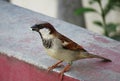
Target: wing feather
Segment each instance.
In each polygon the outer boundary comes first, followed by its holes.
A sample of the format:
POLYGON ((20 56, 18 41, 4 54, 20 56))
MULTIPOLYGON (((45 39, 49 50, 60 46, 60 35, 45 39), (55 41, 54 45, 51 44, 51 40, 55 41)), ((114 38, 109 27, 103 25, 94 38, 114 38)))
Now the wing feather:
POLYGON ((63 35, 61 35, 60 32, 58 38, 62 41, 63 45, 62 43, 63 47, 63 48, 76 51, 81 50, 86 51, 83 47, 71 40, 63 35))

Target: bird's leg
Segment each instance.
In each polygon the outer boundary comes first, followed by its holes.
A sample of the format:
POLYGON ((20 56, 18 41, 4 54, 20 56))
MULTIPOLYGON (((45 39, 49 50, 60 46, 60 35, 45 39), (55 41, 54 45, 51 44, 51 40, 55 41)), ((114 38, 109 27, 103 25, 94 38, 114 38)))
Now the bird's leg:
POLYGON ((51 69, 52 70, 57 67, 60 66, 58 65, 64 61, 62 60, 49 67, 48 68, 48 73, 51 69))
POLYGON ((60 81, 62 81, 63 80, 64 72, 68 71, 70 69, 71 65, 72 64, 67 64, 69 65, 66 65, 64 69, 59 73, 60 75, 60 81))

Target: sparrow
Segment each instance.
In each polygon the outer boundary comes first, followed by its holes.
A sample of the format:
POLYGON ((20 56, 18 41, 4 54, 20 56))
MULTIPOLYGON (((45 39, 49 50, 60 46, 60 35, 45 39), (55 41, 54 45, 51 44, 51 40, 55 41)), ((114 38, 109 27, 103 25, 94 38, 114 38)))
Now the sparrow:
POLYGON ((64 72, 68 72, 66 71, 70 70, 70 68, 74 61, 76 61, 82 59, 93 58, 97 58, 101 59, 105 62, 113 62, 110 59, 97 55, 89 53, 88 51, 83 48, 84 47, 76 43, 70 39, 60 33, 55 29, 53 25, 47 22, 41 22, 43 23, 36 24, 31 27, 33 31, 34 31, 38 32, 42 40, 43 46, 45 47, 45 51, 46 51, 48 55, 60 61, 58 61, 58 62, 53 65, 49 67, 48 66, 48 71, 52 70, 57 67, 61 65, 60 64, 63 62, 66 62, 67 64, 64 68, 59 74, 60 74, 60 80, 62 81, 64 74, 64 72))

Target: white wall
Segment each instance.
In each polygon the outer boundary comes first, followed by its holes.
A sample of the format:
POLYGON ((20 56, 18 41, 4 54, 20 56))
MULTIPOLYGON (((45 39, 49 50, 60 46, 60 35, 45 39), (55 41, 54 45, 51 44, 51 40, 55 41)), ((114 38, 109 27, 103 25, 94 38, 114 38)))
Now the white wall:
POLYGON ((42 13, 49 16, 54 17, 56 18, 57 16, 57 9, 58 5, 57 7, 58 1, 56 0, 11 0, 12 3, 20 6, 26 8, 30 9, 34 11, 42 13))

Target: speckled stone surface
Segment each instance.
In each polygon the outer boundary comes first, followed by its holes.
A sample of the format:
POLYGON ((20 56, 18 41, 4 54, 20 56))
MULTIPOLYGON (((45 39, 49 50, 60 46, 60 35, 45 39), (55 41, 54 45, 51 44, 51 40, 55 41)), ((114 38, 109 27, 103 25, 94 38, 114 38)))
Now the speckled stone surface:
MULTIPOLYGON (((18 59, 22 60, 34 65, 39 66, 37 67, 46 69, 49 66, 56 62, 57 61, 53 59, 46 54, 42 45, 41 40, 38 34, 38 33, 31 31, 30 27, 36 23, 38 23, 42 21, 47 21, 51 23, 59 32, 70 38, 76 42, 81 45, 87 50, 92 53, 106 57, 112 60, 112 62, 110 63, 105 63, 100 61, 100 59, 91 59, 81 60, 74 62, 73 66, 72 66, 70 71, 64 74, 66 75, 82 81, 120 81, 120 42, 115 41, 113 40, 94 33, 86 30, 82 28, 72 24, 56 19, 43 15, 39 13, 36 13, 26 9, 12 5, 4 1, 0 0, 0 51, 1 53, 5 53, 5 55, 14 57, 18 59)), ((60 69, 56 69, 53 71, 59 71, 63 68, 58 68, 60 69)))

